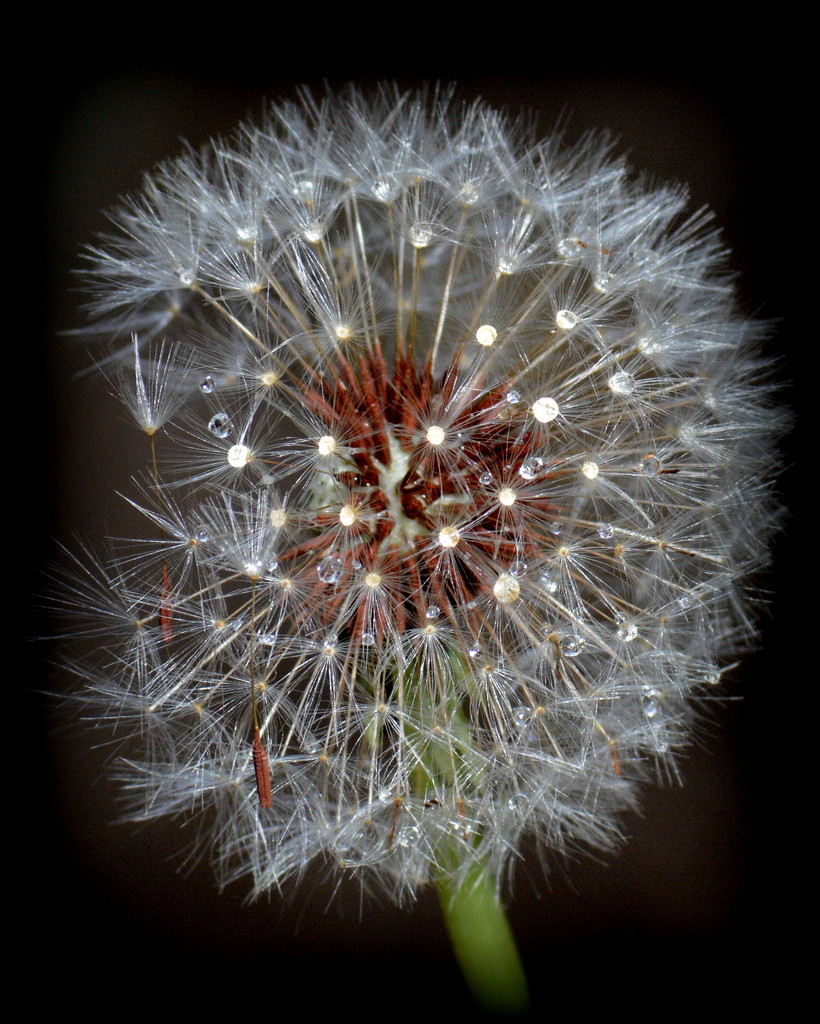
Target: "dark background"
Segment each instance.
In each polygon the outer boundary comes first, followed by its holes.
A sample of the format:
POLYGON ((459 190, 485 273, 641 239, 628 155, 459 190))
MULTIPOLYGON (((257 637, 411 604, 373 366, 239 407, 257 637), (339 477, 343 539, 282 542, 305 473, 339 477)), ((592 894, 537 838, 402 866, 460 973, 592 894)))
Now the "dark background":
MULTIPOLYGON (((619 26, 622 43, 599 23, 590 47, 588 17, 580 11, 574 29, 528 41, 525 24, 511 49, 491 24, 478 46, 456 31, 448 50, 431 32, 399 42, 401 32, 364 52, 330 32, 320 46, 312 26, 300 25, 297 50, 283 50, 278 26, 254 26, 201 47, 179 36, 158 51, 88 50, 75 24, 64 57, 37 71, 19 135, 32 157, 18 172, 32 203, 17 236, 30 251, 23 285, 25 316, 6 342, 22 358, 19 385, 27 437, 10 431, 9 494, 24 532, 22 573, 31 609, 23 633, 32 638, 53 631, 38 612, 44 566, 58 554, 57 543, 130 532, 113 491, 129 492, 136 440, 103 381, 75 374, 91 362, 83 345, 58 333, 84 324, 73 272, 81 248, 106 226, 102 211, 139 186, 143 170, 180 150, 180 138, 197 146, 306 84, 398 78, 402 85, 457 80, 462 96, 535 115, 544 134, 561 118, 570 139, 591 127, 611 129, 637 169, 690 185, 692 209, 708 204, 723 228, 745 313, 776 322, 768 351, 787 387, 783 399, 797 405, 810 385, 804 350, 796 351, 795 280, 811 243, 796 226, 801 192, 814 186, 789 125, 795 70, 764 29, 739 44, 736 36, 619 26)), ((406 911, 346 888, 333 899, 320 873, 284 898, 245 907, 241 885, 219 894, 207 865, 181 871, 186 838, 175 826, 116 826, 116 792, 100 774, 104 755, 43 690, 64 693, 72 683, 51 663, 54 645, 29 639, 24 649, 26 673, 6 683, 22 707, 12 740, 20 745, 12 791, 21 803, 8 824, 23 870, 8 881, 23 894, 26 909, 16 933, 24 960, 44 962, 64 1008, 108 1017, 112 990, 129 1011, 287 1014, 291 1006, 317 1020, 336 1007, 370 1019, 470 1011, 431 893, 406 911)), ((811 693, 816 672, 799 666, 802 600, 792 583, 808 568, 798 532, 800 434, 784 443, 782 491, 792 516, 776 545, 775 568, 759 585, 772 594, 758 649, 745 659, 682 765, 685 784, 647 790, 641 813, 625 819, 629 842, 616 857, 550 863, 549 878, 532 854, 517 873, 509 909, 538 1004, 546 1015, 576 1002, 587 1014, 649 1018, 674 1008, 735 1008, 776 982, 790 936, 789 914, 806 842, 790 807, 800 781, 799 752, 817 745, 811 693)))

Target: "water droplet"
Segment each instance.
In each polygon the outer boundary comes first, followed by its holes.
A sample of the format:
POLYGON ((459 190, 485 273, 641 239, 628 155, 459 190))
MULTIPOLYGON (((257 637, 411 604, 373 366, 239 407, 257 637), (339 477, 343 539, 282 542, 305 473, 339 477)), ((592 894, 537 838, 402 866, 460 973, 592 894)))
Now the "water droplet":
POLYGON ((593 461, 586 461, 581 468, 581 472, 584 477, 590 480, 596 479, 599 474, 599 465, 593 461))
POLYGON ((507 275, 515 273, 518 269, 520 265, 520 258, 513 255, 509 255, 499 259, 498 264, 498 270, 500 274, 507 275))
POLYGON ((521 401, 521 395, 516 389, 512 389, 507 392, 505 397, 507 402, 510 404, 514 404, 521 401))
POLYGON ((313 220, 305 226, 302 232, 303 238, 308 242, 314 244, 319 242, 324 235, 325 230, 323 224, 317 220, 313 220))
POLYGON ((561 309, 556 314, 555 320, 556 324, 560 329, 569 330, 576 326, 578 322, 578 316, 573 312, 567 309, 561 309))
POLYGON ((560 642, 561 651, 564 657, 569 658, 577 657, 582 651, 585 645, 586 641, 583 636, 570 634, 564 637, 560 642))
POLYGON ((364 632, 361 636, 361 645, 365 647, 371 647, 375 645, 376 641, 376 636, 371 632, 364 632))
POLYGON ((506 487, 498 491, 498 500, 500 504, 510 508, 515 502, 517 497, 515 492, 512 488, 506 487))
POLYGON ((209 394, 213 392, 216 386, 215 380, 212 375, 207 375, 202 380, 199 386, 201 391, 205 394, 209 394))
POLYGON ((479 327, 476 333, 476 341, 481 345, 486 347, 492 345, 495 341, 497 337, 497 332, 496 327, 486 324, 479 327))
POLYGON ((434 232, 432 227, 429 223, 421 222, 417 222, 410 227, 408 234, 409 239, 412 245, 417 248, 424 248, 429 244, 433 237, 434 232))
POLYGON ((646 685, 643 689, 643 710, 647 718, 651 719, 656 717, 660 709, 657 699, 659 693, 652 687, 646 685))
POLYGON ((543 586, 547 593, 552 594, 558 593, 559 585, 558 581, 553 577, 549 571, 544 571, 541 575, 540 579, 543 586))
POLYGON ((638 633, 637 626, 633 623, 629 623, 621 626, 617 629, 616 634, 617 639, 625 643, 632 641, 637 637, 638 633))
POLYGON ((261 577, 263 569, 263 563, 258 560, 248 560, 243 567, 243 572, 252 579, 258 579, 261 577))
POLYGON ((305 200, 311 200, 314 192, 314 183, 309 179, 304 179, 295 183, 292 188, 292 194, 297 198, 305 200))
POLYGON ((553 421, 559 414, 559 405, 552 397, 541 397, 534 402, 532 406, 532 413, 539 422, 546 423, 553 421))
POLYGON ((614 276, 611 274, 606 272, 602 272, 593 280, 593 288, 600 293, 605 294, 610 293, 616 282, 614 276))
POLYGON ((611 375, 608 381, 608 385, 613 393, 621 395, 627 395, 632 393, 634 389, 634 379, 631 374, 625 371, 618 371, 611 375))
POLYGON ((611 539, 614 535, 614 528, 612 524, 603 522, 598 524, 597 530, 598 536, 602 539, 611 539))
POLYGON ((492 474, 488 471, 479 476, 479 481, 483 486, 488 487, 493 485, 494 479, 492 474))
POLYGON ((563 238, 558 243, 556 248, 559 256, 564 259, 570 259, 578 257, 581 254, 582 246, 578 239, 571 238, 563 238))
POLYGON ((438 537, 439 544, 443 547, 448 548, 454 548, 460 541, 460 534, 457 528, 452 526, 447 526, 440 531, 438 537))
POLYGON ((508 604, 514 602, 520 597, 521 591, 521 585, 514 575, 507 573, 503 573, 497 579, 493 587, 493 593, 497 601, 501 604, 508 604))
POLYGON ((532 457, 521 464, 518 471, 519 475, 525 480, 530 481, 536 478, 543 469, 545 463, 544 459, 537 457, 532 457))
POLYGON ((229 415, 224 412, 218 412, 210 420, 208 424, 208 430, 217 437, 225 439, 231 434, 233 427, 232 421, 229 415))
POLYGON ((481 658, 483 653, 480 645, 474 644, 469 650, 469 657, 475 660, 481 658))
POLYGON ((258 643, 264 646, 275 646, 277 639, 276 634, 257 634, 256 639, 258 643))
POLYGON ((250 449, 245 444, 238 444, 231 447, 227 454, 227 460, 230 465, 235 468, 242 468, 252 461, 253 455, 250 449))
POLYGON ((334 556, 327 556, 317 565, 317 573, 319 577, 323 582, 332 584, 338 582, 343 573, 343 564, 341 560, 334 556))
POLYGON ((194 534, 194 538, 197 543, 207 543, 210 539, 210 534, 203 528, 199 528, 194 534))
POLYGON ((528 563, 519 559, 512 562, 509 569, 509 574, 517 578, 520 578, 526 575, 528 568, 528 563))
POLYGON ((410 825, 400 829, 397 835, 396 840, 397 845, 406 848, 418 845, 421 834, 420 828, 416 825, 410 825))
POLYGON ((431 605, 426 609, 425 615, 428 620, 434 620, 439 616, 440 612, 440 608, 435 605, 431 605))
POLYGON ((513 724, 520 729, 524 729, 530 725, 534 717, 532 709, 527 706, 520 706, 513 709, 511 716, 513 724))
POLYGON ((640 461, 638 465, 639 472, 646 476, 653 477, 659 473, 661 466, 660 461, 656 455, 652 454, 646 454, 640 461))

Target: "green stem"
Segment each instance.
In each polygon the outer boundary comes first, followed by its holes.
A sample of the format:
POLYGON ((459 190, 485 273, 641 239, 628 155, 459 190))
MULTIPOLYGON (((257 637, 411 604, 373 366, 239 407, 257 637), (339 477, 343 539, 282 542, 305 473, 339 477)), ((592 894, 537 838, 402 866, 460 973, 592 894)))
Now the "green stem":
POLYGON ((473 865, 463 879, 455 880, 451 877, 442 875, 438 883, 439 894, 447 928, 458 961, 466 981, 478 1003, 486 1011, 499 1015, 513 1016, 527 1013, 530 1007, 527 983, 510 925, 498 895, 494 880, 482 862, 473 865))

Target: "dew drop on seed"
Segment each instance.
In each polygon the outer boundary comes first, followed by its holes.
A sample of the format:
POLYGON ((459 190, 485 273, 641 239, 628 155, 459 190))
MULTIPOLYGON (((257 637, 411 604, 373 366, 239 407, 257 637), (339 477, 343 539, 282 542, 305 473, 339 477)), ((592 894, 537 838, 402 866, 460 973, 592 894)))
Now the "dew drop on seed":
POLYGON ((521 591, 521 585, 516 577, 509 573, 503 573, 497 579, 493 587, 493 593, 497 601, 501 604, 508 604, 514 602, 520 597, 521 591))
POLYGON ((560 644, 562 655, 567 658, 572 658, 578 656, 582 651, 586 642, 583 636, 570 634, 566 636, 561 640, 560 644))
POLYGON ((206 375, 199 384, 200 391, 205 394, 211 394, 214 390, 216 386, 215 379, 210 375, 206 375))
POLYGON ((579 256, 581 252, 582 247, 576 239, 572 238, 563 238, 558 243, 556 247, 558 255, 564 259, 571 259, 579 256))
POLYGON ((633 623, 628 623, 619 627, 616 632, 616 636, 619 641, 626 643, 635 639, 638 634, 637 626, 633 623))
POLYGON ((592 480, 596 478, 599 474, 599 465, 593 461, 587 461, 582 465, 581 470, 582 475, 587 479, 592 480))
POLYGON ((435 605, 431 605, 426 609, 425 616, 428 620, 433 620, 437 618, 440 614, 440 608, 435 605))
POLYGON ((653 454, 648 454, 643 457, 639 463, 638 468, 642 475, 651 477, 655 476, 659 473, 661 466, 660 460, 653 454))
POLYGON ((482 650, 481 645, 475 644, 471 646, 468 653, 471 659, 476 660, 482 657, 482 650))
POLYGON ((534 402, 532 406, 532 413, 539 422, 546 423, 550 422, 556 419, 559 414, 559 405, 552 397, 541 397, 534 402))
POLYGON ((302 231, 303 238, 308 242, 312 244, 318 243, 322 238, 324 234, 324 226, 317 220, 312 220, 302 231))
POLYGON ((500 504, 510 508, 515 502, 517 497, 515 492, 512 488, 506 487, 498 492, 498 500, 500 504))
POLYGON ((526 575, 528 568, 528 563, 520 559, 517 559, 510 564, 509 571, 510 575, 517 578, 520 578, 526 575))
POLYGON ((365 647, 371 647, 375 645, 376 641, 376 636, 371 632, 364 632, 361 636, 361 645, 365 647))
POLYGON ((602 294, 607 294, 612 290, 615 284, 615 279, 613 275, 604 271, 593 280, 593 288, 598 292, 602 294))
POLYGON ((272 647, 276 645, 276 634, 272 634, 256 634, 256 640, 260 645, 272 647))
POLYGON ((460 540, 460 534, 457 528, 452 526, 447 526, 440 531, 438 537, 439 544, 443 547, 448 548, 452 548, 456 547, 460 540))
POLYGON ((625 371, 617 371, 610 376, 607 383, 610 389, 614 394, 623 395, 627 395, 632 393, 634 389, 634 379, 631 374, 625 371))
POLYGON ((194 538, 197 543, 207 543, 210 539, 210 534, 203 528, 199 528, 194 534, 194 538))
POLYGON ((217 437, 223 439, 228 437, 231 433, 233 428, 233 424, 229 415, 224 412, 218 412, 210 420, 208 424, 208 430, 217 437))
POLYGON ((230 465, 235 468, 242 468, 252 461, 253 456, 251 451, 245 444, 238 444, 231 447, 227 454, 227 460, 230 465))
POLYGON ((507 392, 505 397, 507 402, 510 404, 515 404, 521 401, 521 395, 516 389, 512 389, 507 392))
POLYGON ((433 237, 433 230, 430 224, 423 222, 417 222, 410 227, 408 234, 409 239, 412 245, 417 248, 424 248, 429 244, 433 237))
POLYGON ((476 334, 476 341, 481 345, 487 347, 492 345, 497 338, 497 331, 495 327, 489 324, 484 324, 477 329, 476 334))
POLYGON ((561 309, 556 314, 555 321, 557 326, 563 330, 569 330, 576 326, 578 322, 578 318, 576 314, 567 309, 561 309))
POLYGON ((612 524, 603 522, 598 524, 597 530, 598 536, 602 539, 611 539, 614 535, 614 528, 612 524))
POLYGON ((518 473, 525 480, 530 481, 536 478, 543 468, 544 464, 544 460, 538 457, 534 457, 525 461, 519 468, 518 473))
POLYGON ((479 478, 479 482, 485 487, 491 487, 494 481, 493 474, 488 471, 482 474, 479 478))
POLYGON ((322 582, 332 584, 338 582, 342 575, 343 571, 343 565, 342 561, 334 556, 327 556, 317 565, 317 574, 322 582))

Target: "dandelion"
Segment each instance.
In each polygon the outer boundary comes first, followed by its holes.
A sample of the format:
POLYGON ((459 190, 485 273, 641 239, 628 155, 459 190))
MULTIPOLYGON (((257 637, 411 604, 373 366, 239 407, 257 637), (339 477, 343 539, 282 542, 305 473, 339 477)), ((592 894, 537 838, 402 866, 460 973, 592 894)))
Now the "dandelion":
POLYGON ((145 480, 136 506, 146 517, 146 539, 94 575, 86 570, 76 592, 98 646, 92 662, 73 662, 101 719, 116 723, 128 752, 118 764, 135 819, 205 815, 198 837, 224 883, 247 878, 252 896, 286 888, 317 862, 408 902, 427 882, 438 884, 456 934, 473 912, 502 926, 497 897, 526 836, 551 851, 616 844, 619 816, 652 773, 670 773, 694 723, 697 704, 755 634, 747 596, 748 575, 766 563, 774 443, 783 428, 757 348, 762 328, 738 316, 720 242, 704 211, 687 216, 683 189, 637 183, 601 136, 564 148, 555 137, 536 143, 486 105, 385 89, 373 100, 356 92, 272 107, 265 122, 159 168, 113 218, 115 232, 88 253, 96 329, 114 342, 122 399, 147 438, 145 480))

